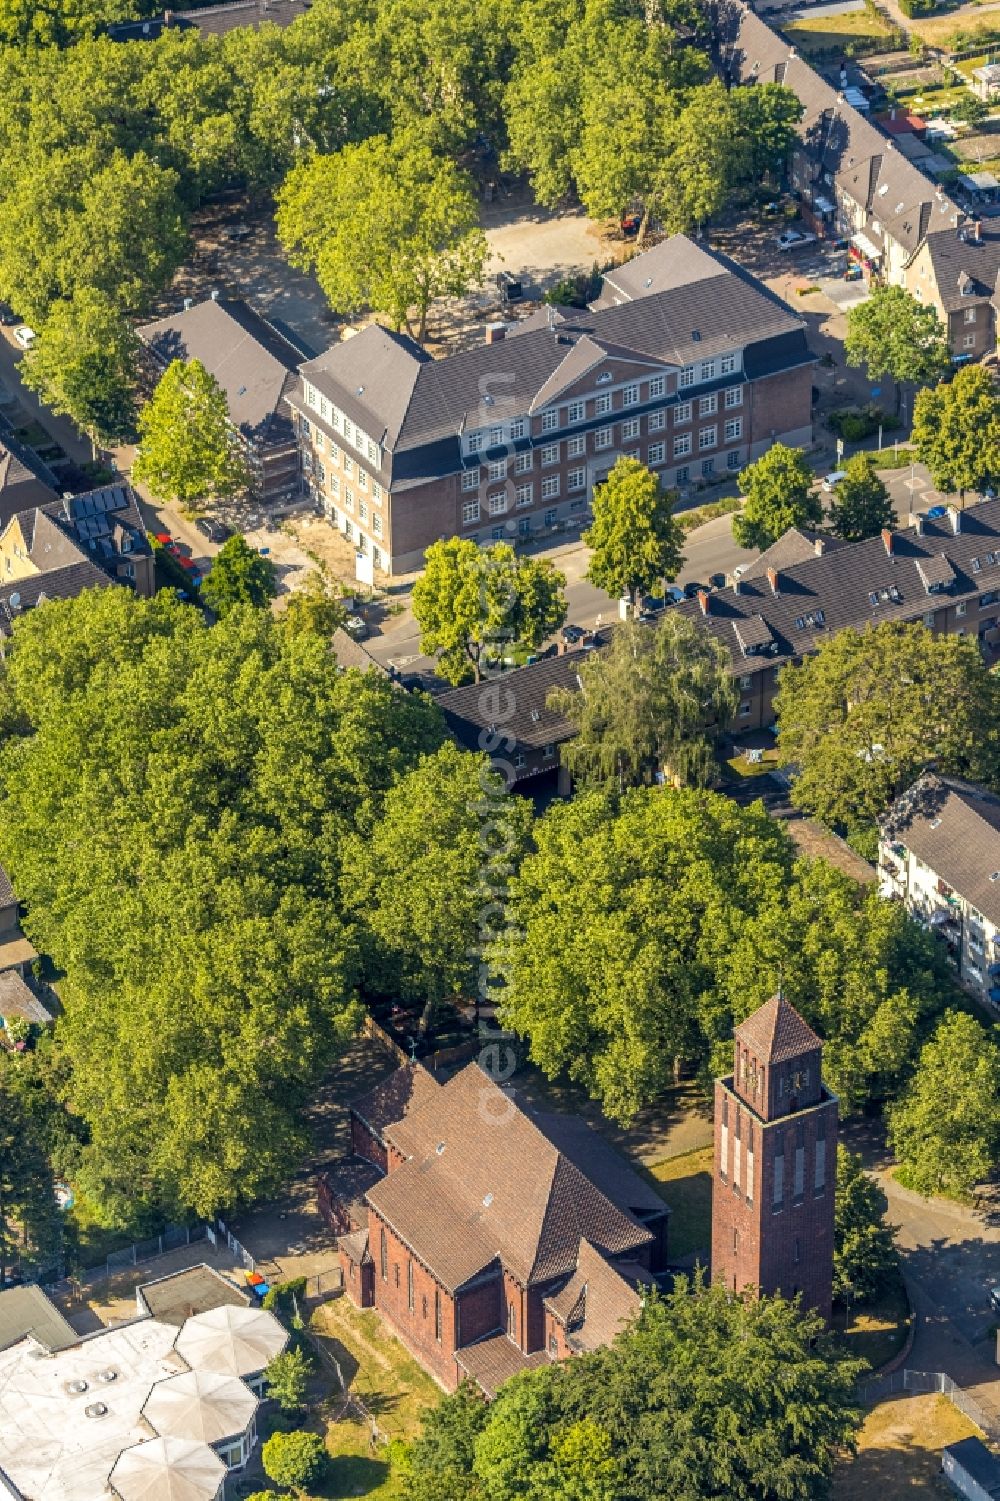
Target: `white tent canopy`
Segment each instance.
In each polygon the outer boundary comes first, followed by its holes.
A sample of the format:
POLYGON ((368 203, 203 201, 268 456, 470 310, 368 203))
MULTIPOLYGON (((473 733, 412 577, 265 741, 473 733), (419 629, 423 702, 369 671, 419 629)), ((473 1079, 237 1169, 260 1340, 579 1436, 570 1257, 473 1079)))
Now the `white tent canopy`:
POLYGON ((160 1383, 154 1387, 143 1409, 143 1415, 160 1436, 185 1437, 212 1444, 241 1436, 249 1427, 258 1406, 258 1400, 244 1383, 235 1377, 210 1372, 193 1370, 160 1383))
POLYGON ((177 1338, 175 1348, 194 1370, 239 1377, 252 1376, 262 1371, 273 1357, 284 1349, 289 1336, 271 1312, 256 1308, 225 1305, 187 1319, 177 1338))
POLYGON ((111 1472, 110 1484, 122 1501, 216 1501, 226 1473, 225 1465, 208 1446, 200 1442, 169 1437, 160 1437, 125 1450, 120 1456, 111 1472))

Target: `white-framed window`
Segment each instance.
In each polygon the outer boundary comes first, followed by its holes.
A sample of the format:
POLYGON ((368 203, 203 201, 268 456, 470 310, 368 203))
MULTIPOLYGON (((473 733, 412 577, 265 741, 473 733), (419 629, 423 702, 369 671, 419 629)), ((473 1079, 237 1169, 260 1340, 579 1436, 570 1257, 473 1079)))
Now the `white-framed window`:
POLYGON ((488 497, 489 515, 501 515, 506 513, 508 505, 508 500, 506 491, 499 491, 491 493, 488 497))
POLYGON ((727 469, 733 471, 739 469, 741 465, 741 457, 739 451, 733 450, 727 456, 727 469))
POLYGON ((751 675, 742 675, 739 680, 739 685, 742 690, 751 689, 753 680, 751 675))
POLYGON ((374 463, 379 463, 380 459, 379 446, 371 438, 367 438, 365 450, 370 461, 374 463))
POLYGON ((381 537, 383 533, 383 521, 381 515, 375 514, 372 519, 372 525, 375 536, 381 537))
POLYGON ((666 412, 662 410, 650 413, 647 417, 647 429, 650 433, 663 430, 666 422, 666 412))
POLYGON ((332 461, 340 461, 341 457, 341 449, 330 439, 329 446, 329 452, 332 461))
POLYGON ((461 487, 464 492, 471 492, 477 490, 479 483, 479 470, 463 470, 461 487))
POLYGON ((503 526, 494 526, 490 532, 490 539, 493 541, 500 541, 504 539, 505 534, 505 530, 503 526))
POLYGON ((345 517, 344 522, 344 535, 348 540, 352 540, 354 531, 353 524, 351 520, 345 517))
POLYGON ((623 442, 633 439, 639 436, 641 426, 641 422, 639 418, 632 418, 623 420, 621 427, 621 438, 623 442))
POLYGON ((622 388, 622 403, 623 407, 635 405, 639 403, 639 387, 638 383, 631 383, 622 388))
POLYGON ((484 436, 482 432, 472 432, 467 435, 466 444, 468 452, 475 453, 480 452, 484 445, 484 436))
POLYGON ((556 524, 558 517, 558 512, 556 508, 550 508, 543 513, 543 524, 550 527, 556 524))
POLYGON ((369 477, 367 472, 359 466, 357 476, 358 489, 367 491, 369 486, 369 477))
POLYGON ((502 426, 493 426, 489 432, 489 437, 490 447, 500 446, 504 440, 504 432, 502 426))
POLYGON ((665 392, 665 377, 661 375, 650 378, 648 385, 648 398, 651 400, 659 398, 663 396, 665 392))
POLYGON ((301 435, 308 438, 311 435, 312 427, 308 419, 304 417, 300 417, 299 427, 301 435))
POLYGON ((321 429, 317 428, 314 434, 314 443, 315 447, 318 452, 323 452, 325 448, 325 438, 321 429))
POLYGON ((335 497, 339 498, 340 492, 340 482, 339 477, 335 475, 331 475, 329 481, 329 489, 331 494, 335 497))
POLYGON ((715 378, 716 368, 714 359, 701 362, 700 369, 700 381, 708 381, 715 378))
POLYGON ((969 307, 964 310, 964 322, 968 324, 972 324, 976 322, 977 310, 975 307, 969 307))
POLYGON ((689 401, 685 401, 678 404, 674 412, 674 419, 675 425, 681 425, 690 421, 692 417, 692 403, 689 401))
POLYGON ((737 356, 734 353, 721 357, 720 364, 720 374, 724 376, 735 372, 738 364, 737 356))
POLYGON ((349 487, 345 487, 344 494, 344 503, 347 508, 353 512, 355 499, 353 490, 349 487))
POLYGON ((548 409, 541 414, 541 428, 542 432, 549 432, 558 429, 558 411, 555 409, 548 409))
POLYGON ((584 467, 578 467, 569 470, 567 474, 567 487, 569 491, 579 491, 586 488, 586 471, 584 467))
POLYGON ((343 422, 343 432, 344 436, 347 441, 353 442, 354 438, 354 430, 352 422, 344 415, 343 422))
POLYGON ((354 463, 351 457, 345 454, 343 457, 343 468, 344 474, 348 477, 352 477, 354 472, 354 463))
POLYGON ((517 455, 515 461, 515 474, 522 474, 530 472, 533 466, 533 454, 530 450, 517 455))
POLYGON ((717 393, 713 392, 699 399, 699 416, 703 417, 716 414, 718 401, 717 393))
POLYGON ((926 628, 931 629, 934 627, 936 618, 935 612, 931 611, 924 614, 923 618, 923 622, 926 628))
POLYGON ((595 430, 594 435, 594 444, 595 450, 603 450, 611 447, 613 443, 613 428, 609 426, 595 430))
POLYGON ((507 466, 506 458, 497 460, 491 461, 488 465, 488 480, 494 481, 506 478, 507 466))
POLYGON ((553 443, 542 447, 540 451, 541 457, 541 463, 543 467, 548 467, 558 463, 560 458, 560 447, 559 443, 553 443))
POLYGON ((717 428, 714 426, 700 429, 698 445, 700 451, 704 451, 715 447, 717 442, 717 428))
POLYGON ((967 612, 967 601, 961 601, 956 604, 956 616, 965 616, 967 612))
POLYGON ((319 398, 317 389, 307 382, 305 384, 305 395, 307 404, 315 410, 318 410, 319 398))
POLYGON ((372 498, 376 504, 381 504, 384 494, 381 484, 377 481, 373 481, 372 486, 372 498))
POLYGON ((573 423, 585 420, 586 409, 584 400, 578 400, 568 403, 567 416, 569 422, 573 423))
POLYGON ((612 398, 610 392, 601 392, 596 396, 595 403, 595 414, 599 416, 608 414, 612 409, 612 398))
POLYGON ((680 466, 675 473, 675 483, 678 485, 684 485, 689 482, 690 472, 688 466, 680 466))
POLYGON ((359 500, 358 511, 359 520, 362 522, 368 522, 368 508, 367 503, 363 500, 359 500))
POLYGON ((675 436, 673 448, 673 454, 674 458, 685 456, 690 454, 692 450, 692 435, 689 433, 679 435, 675 436))
POLYGON ((480 506, 478 498, 477 499, 464 502, 462 507, 463 525, 469 525, 478 521, 480 516, 480 506))
POLYGON ((585 435, 577 435, 567 439, 567 457, 572 458, 583 456, 586 451, 586 439, 585 435))
POLYGON ((713 458, 702 460, 701 469, 702 478, 710 477, 714 472, 715 462, 713 458))
POLYGON ((974 348, 976 344, 976 334, 965 335, 963 339, 963 347, 969 349, 974 348))
POLYGON ((518 534, 521 536, 529 536, 531 532, 531 518, 523 517, 518 520, 518 534))
POLYGON ((724 433, 726 442, 740 440, 742 436, 742 418, 728 419, 725 423, 724 433))
POLYGON ((557 474, 543 478, 541 492, 543 499, 551 499, 557 497, 560 492, 560 478, 557 474))
POLYGON ((383 564, 383 561, 381 549, 377 546, 373 545, 372 550, 372 555, 373 563, 376 568, 382 568, 383 564))
POLYGON ((532 505, 533 499, 533 483, 528 483, 517 486, 515 492, 516 506, 520 508, 532 505))
POLYGON ((318 460, 315 461, 315 471, 318 481, 321 486, 325 485, 326 481, 326 473, 324 464, 318 460))
POLYGON ((727 388, 725 392, 725 408, 732 409, 743 405, 743 387, 740 385, 727 388))
POLYGON ((516 418, 511 421, 510 430, 512 440, 516 440, 524 438, 526 434, 526 423, 524 418, 516 418))
POLYGON ((694 371, 693 367, 685 367, 680 370, 678 378, 678 389, 684 389, 690 388, 694 383, 694 371))
POLYGON ((344 424, 344 419, 340 409, 334 406, 331 413, 331 424, 337 432, 343 432, 344 424))
POLYGON ((662 441, 648 445, 647 454, 647 463, 651 466, 655 466, 663 463, 665 458, 665 445, 662 441))

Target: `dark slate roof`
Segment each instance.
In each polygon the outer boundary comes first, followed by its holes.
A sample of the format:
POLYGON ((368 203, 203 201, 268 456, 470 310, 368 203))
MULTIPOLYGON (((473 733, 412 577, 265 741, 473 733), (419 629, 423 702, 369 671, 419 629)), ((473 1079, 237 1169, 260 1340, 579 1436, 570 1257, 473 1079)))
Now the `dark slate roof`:
POLYGON ((481 750, 480 736, 494 721, 499 705, 503 706, 503 734, 513 739, 516 746, 537 749, 547 744, 564 742, 575 734, 574 726, 561 714, 546 707, 549 694, 556 688, 579 689, 579 669, 596 646, 605 644, 611 637, 607 630, 593 637, 594 645, 547 657, 484 684, 466 684, 442 694, 437 699, 449 728, 460 744, 471 750, 481 750))
POLYGON ((13 970, 0 972, 0 1018, 20 1017, 29 1022, 44 1027, 52 1023, 53 1017, 36 996, 19 973, 13 970))
POLYGON ((344 1252, 355 1265, 361 1265, 372 1261, 369 1249, 369 1232, 366 1227, 358 1231, 342 1235, 338 1239, 338 1250, 344 1252))
POLYGON ((909 850, 991 922, 1000 927, 1000 796, 983 787, 959 779, 929 774, 919 779, 891 808, 882 823, 883 836, 904 843, 909 850))
POLYGON ((25 1284, 0 1291, 0 1350, 8 1348, 30 1334, 48 1351, 53 1352, 65 1349, 77 1343, 80 1337, 39 1287, 25 1284))
MULTIPOLYGON (((110 570, 124 558, 149 555, 150 547, 136 492, 124 481, 75 495, 69 495, 42 508, 45 516, 55 523, 65 536, 73 540, 84 557, 110 570), (122 550, 126 539, 131 543, 127 553, 122 550)), ((36 555, 37 549, 32 551, 32 558, 41 568, 45 554, 36 555)))
POLYGON ((248 439, 255 441, 284 441, 292 436, 292 428, 283 399, 295 382, 295 373, 304 360, 302 351, 242 299, 209 298, 136 330, 163 367, 172 360, 197 358, 218 381, 226 394, 232 424, 248 439))
POLYGON ((638 1315, 642 1301, 634 1282, 640 1281, 648 1285, 652 1280, 646 1270, 637 1268, 633 1279, 627 1271, 609 1263, 585 1238, 580 1244, 576 1267, 563 1286, 544 1299, 545 1307, 553 1313, 566 1332, 568 1342, 575 1351, 590 1351, 611 1343, 622 1327, 638 1315))
POLYGON ((922 518, 920 526, 893 532, 891 554, 881 537, 825 551, 822 555, 777 571, 777 593, 765 577, 749 576, 708 596, 706 614, 698 601, 686 600, 673 607, 709 629, 729 649, 734 671, 749 673, 756 667, 777 665, 809 653, 843 627, 861 628, 887 620, 915 621, 942 604, 1000 588, 1000 498, 983 502, 935 521, 922 518), (773 638, 772 649, 760 655, 745 655, 737 636, 755 616, 764 621, 773 638), (924 577, 946 577, 950 568, 955 576, 949 592, 929 593, 924 577), (954 533, 951 516, 957 516, 960 531, 954 533))
POLYGON ((768 1063, 785 1062, 822 1047, 821 1040, 790 1003, 779 995, 773 997, 735 1029, 734 1037, 747 1046, 759 1060, 768 1063))
MULTIPOLYGON (((715 275, 678 272, 678 283, 634 301, 553 319, 530 319, 528 327, 497 345, 483 345, 434 361, 411 340, 371 326, 304 367, 303 374, 369 434, 393 450, 415 449, 454 438, 465 428, 481 422, 481 392, 502 391, 506 409, 527 413, 548 393, 548 398, 581 373, 578 343, 588 336, 598 347, 654 368, 661 364, 681 366, 731 350, 746 349, 746 367, 750 376, 775 368, 789 368, 814 362, 806 343, 804 322, 775 295, 707 249, 701 254, 715 262, 715 275)), ((630 264, 633 276, 642 277, 643 255, 630 264)), ((683 236, 666 242, 680 252, 683 236)), ((657 259, 665 252, 662 245, 647 253, 657 259)))
POLYGON ((455 1361, 468 1377, 476 1382, 488 1397, 493 1398, 506 1380, 521 1371, 535 1369, 546 1364, 549 1358, 543 1350, 525 1356, 505 1333, 497 1333, 475 1343, 461 1348, 455 1352, 455 1361))
POLYGON ((454 1290, 487 1267, 501 1262, 525 1285, 542 1283, 574 1270, 581 1237, 586 1237, 606 1255, 634 1255, 651 1240, 650 1233, 628 1209, 611 1200, 474 1062, 462 1070, 392 1130, 393 1145, 407 1158, 368 1192, 368 1203, 448 1289, 454 1290))
POLYGON ((618 1205, 626 1208, 645 1223, 670 1213, 669 1207, 651 1184, 634 1170, 623 1155, 580 1117, 535 1110, 528 1104, 522 1107, 548 1139, 618 1205))
POLYGON ((746 579, 765 576, 769 567, 777 569, 786 568, 798 563, 810 561, 824 552, 840 548, 848 544, 841 540, 810 529, 791 527, 755 560, 745 566, 742 577, 746 579))
POLYGON ((159 16, 132 22, 115 23, 107 27, 107 35, 115 42, 156 40, 166 29, 197 30, 203 35, 225 35, 232 31, 246 27, 256 28, 263 24, 272 24, 282 27, 287 26, 310 8, 311 0, 234 0, 234 3, 182 11, 167 11, 159 16))
POLYGON ((978 301, 987 301, 992 297, 1000 268, 1000 227, 993 221, 983 221, 978 241, 967 233, 963 235, 951 229, 930 234, 927 239, 927 248, 941 300, 946 311, 951 312, 978 301), (963 283, 967 289, 963 296, 963 283))
POLYGON ((0 908, 16 905, 17 899, 7 871, 0 865, 0 908))
POLYGON ((942 1453, 948 1455, 990 1496, 1000 1496, 1000 1459, 976 1436, 971 1436, 946 1446, 942 1453))
POLYGON ((632 301, 719 276, 720 258, 686 236, 679 234, 670 237, 651 249, 604 273, 604 288, 600 299, 603 305, 614 304, 616 298, 632 301))
POLYGON ((31 449, 18 442, 5 419, 0 418, 0 528, 14 515, 34 505, 41 505, 56 499, 59 493, 59 485, 56 477, 31 449))
POLYGON ((356 1155, 340 1159, 324 1171, 322 1178, 331 1199, 346 1211, 352 1224, 363 1226, 367 1219, 365 1195, 384 1175, 381 1169, 367 1158, 356 1155))
POLYGON ((49 573, 30 577, 0 587, 0 634, 9 635, 15 620, 27 610, 51 600, 77 598, 86 588, 111 587, 114 582, 105 571, 86 559, 49 573))
POLYGON ((333 633, 331 645, 338 664, 343 669, 355 668, 363 672, 371 670, 383 676, 388 676, 388 669, 373 657, 364 643, 356 640, 345 629, 339 628, 333 633))

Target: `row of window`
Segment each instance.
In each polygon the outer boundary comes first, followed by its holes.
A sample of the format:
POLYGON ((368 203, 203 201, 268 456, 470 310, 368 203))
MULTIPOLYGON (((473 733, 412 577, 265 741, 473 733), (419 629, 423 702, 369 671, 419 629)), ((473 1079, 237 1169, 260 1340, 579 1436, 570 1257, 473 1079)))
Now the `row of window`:
MULTIPOLYGON (((388 1281, 389 1267, 387 1234, 384 1228, 380 1231, 380 1273, 383 1281, 388 1281)), ((415 1312, 414 1267, 413 1259, 407 1259, 407 1306, 410 1313, 415 1312)), ((440 1342, 442 1338, 442 1303, 440 1290, 435 1288, 434 1303, 435 1339, 440 1342)), ((400 1264, 393 1262, 394 1284, 397 1289, 400 1285, 400 1264)), ((428 1298, 423 1294, 421 1301, 422 1318, 428 1318, 428 1298)))
MULTIPOLYGON (((313 444, 317 453, 329 453, 330 462, 339 464, 345 477, 355 482, 360 490, 371 493, 373 501, 381 505, 384 493, 383 488, 379 482, 373 479, 361 465, 356 463, 350 455, 346 454, 331 440, 327 448, 326 436, 317 428, 313 435, 313 444)), ((319 459, 315 460, 317 468, 324 467, 319 459)))
MULTIPOLYGON (((698 433, 698 451, 710 450, 718 445, 718 426, 702 427, 698 433)), ((693 434, 689 432, 675 436, 673 444, 674 459, 690 455, 693 449, 693 434)), ((724 425, 724 442, 739 441, 742 437, 742 418, 728 419, 724 425)))
MULTIPOLYGON (((320 393, 310 383, 305 382, 305 397, 308 405, 339 434, 359 452, 363 454, 373 463, 381 464, 381 451, 379 446, 363 429, 352 422, 339 408, 320 393)), ((310 425, 306 419, 301 419, 302 426, 308 436, 310 425)))

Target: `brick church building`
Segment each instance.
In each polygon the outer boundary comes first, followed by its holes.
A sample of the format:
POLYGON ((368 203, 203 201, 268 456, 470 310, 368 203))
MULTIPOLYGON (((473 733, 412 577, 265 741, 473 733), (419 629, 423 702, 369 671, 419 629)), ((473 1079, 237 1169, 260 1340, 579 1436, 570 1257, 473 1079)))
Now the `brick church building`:
POLYGON ((320 1205, 337 1239, 347 1295, 360 1307, 375 1307, 425 1368, 451 1391, 467 1376, 490 1397, 514 1372, 605 1344, 640 1310, 640 1287, 666 1266, 668 1208, 657 1194, 608 1143, 578 1118, 527 1112, 473 1063, 442 1084, 417 1063, 405 1065, 350 1107, 352 1155, 335 1165, 319 1184, 320 1205))
POLYGON ((734 1030, 734 1074, 716 1081, 712 1224, 712 1277, 737 1292, 749 1287, 790 1298, 801 1293, 804 1304, 831 1318, 838 1106, 836 1098, 823 1084, 821 1069, 822 1042, 794 1008, 778 994, 734 1030))

